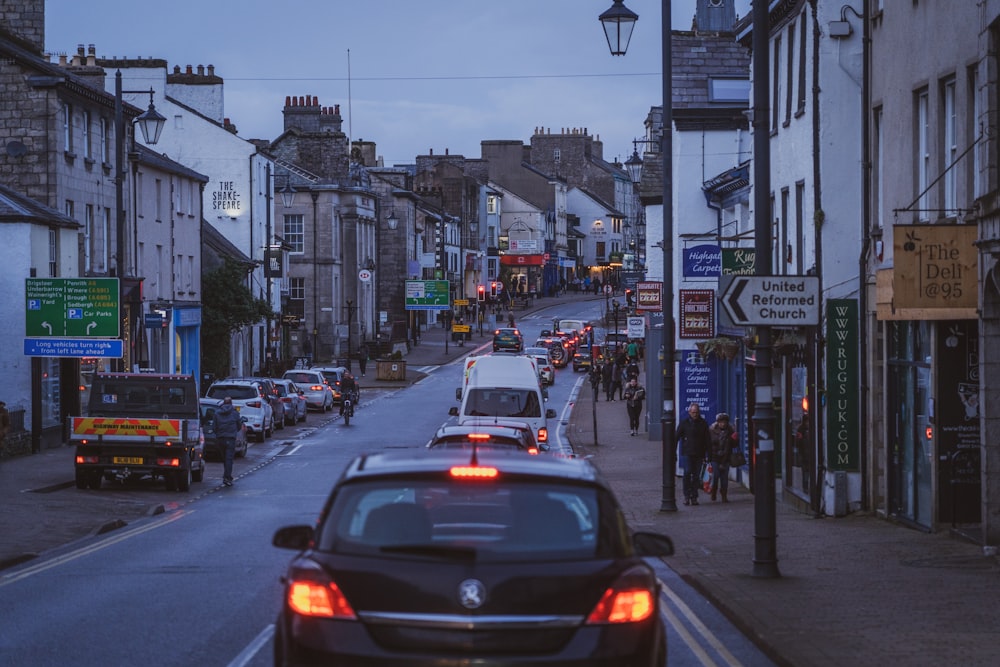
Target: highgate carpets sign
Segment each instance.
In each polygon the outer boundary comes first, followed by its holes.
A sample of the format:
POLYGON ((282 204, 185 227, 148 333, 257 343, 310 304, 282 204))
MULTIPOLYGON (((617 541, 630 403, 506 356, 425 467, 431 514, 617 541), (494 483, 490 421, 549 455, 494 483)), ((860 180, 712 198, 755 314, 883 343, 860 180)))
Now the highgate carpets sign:
POLYGON ((829 470, 856 471, 860 469, 860 441, 858 388, 861 384, 859 366, 859 325, 858 302, 854 299, 832 299, 827 301, 827 344, 828 348, 826 368, 827 388, 827 466, 829 470))

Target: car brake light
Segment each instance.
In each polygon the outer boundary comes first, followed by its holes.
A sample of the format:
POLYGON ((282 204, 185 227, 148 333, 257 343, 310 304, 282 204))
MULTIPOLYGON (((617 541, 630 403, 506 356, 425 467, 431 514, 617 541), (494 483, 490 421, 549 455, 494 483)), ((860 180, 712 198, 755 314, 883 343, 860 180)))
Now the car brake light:
POLYGON ((490 479, 497 478, 499 473, 495 467, 488 467, 471 465, 469 466, 453 466, 450 470, 451 476, 456 478, 475 479, 490 479))
POLYGON ((538 442, 547 442, 547 428, 539 428, 538 437, 538 442))
POLYGON ((643 621, 654 613, 657 590, 656 580, 645 568, 635 567, 621 575, 612 586, 607 589, 588 617, 586 624, 593 625, 631 623, 643 621))
MULTIPOLYGON (((99 456, 89 456, 78 455, 76 458, 76 464, 95 464, 99 462, 99 456)), ((86 444, 86 441, 81 441, 85 444, 86 444)))
POLYGON ((325 387, 322 385, 314 385, 310 387, 310 391, 319 391, 324 389, 325 387))
POLYGON ((538 455, 539 451, 536 447, 532 446, 527 449, 529 455, 538 455))
POLYGON ((175 467, 175 468, 180 466, 179 459, 175 458, 156 458, 156 465, 160 467, 175 467))
POLYGON ((488 434, 472 433, 467 436, 470 440, 481 441, 487 441, 492 437, 488 434))
POLYGON ((246 404, 247 407, 258 408, 262 407, 261 406, 261 401, 258 400, 254 401, 248 401, 246 404))
POLYGON ((339 587, 333 582, 324 583, 306 580, 289 582, 287 602, 292 611, 303 616, 310 616, 347 619, 357 619, 354 611, 339 587))

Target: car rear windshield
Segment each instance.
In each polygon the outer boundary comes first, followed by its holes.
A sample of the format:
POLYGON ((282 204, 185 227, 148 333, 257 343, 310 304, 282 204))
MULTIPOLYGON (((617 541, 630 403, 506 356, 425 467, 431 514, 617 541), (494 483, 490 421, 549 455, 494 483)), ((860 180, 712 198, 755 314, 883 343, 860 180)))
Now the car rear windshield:
POLYGON ((296 383, 311 385, 317 381, 317 377, 315 373, 286 373, 284 378, 291 380, 296 383))
POLYGON ((234 400, 250 400, 260 397, 257 391, 254 387, 245 385, 213 385, 207 393, 207 397, 212 398, 223 398, 228 395, 234 400))
POLYGON ((548 481, 507 480, 502 475, 491 480, 459 481, 440 475, 430 479, 399 479, 350 483, 340 489, 329 512, 324 517, 317 540, 318 550, 349 554, 417 555, 468 558, 481 562, 609 557, 620 553, 625 529, 623 519, 610 498, 596 487, 548 481))
POLYGON ((497 389, 472 388, 469 392, 468 398, 465 404, 465 416, 472 416, 537 418, 541 416, 541 406, 538 399, 538 392, 533 390, 508 388, 497 389))
POLYGON ((123 380, 112 378, 95 380, 91 389, 89 407, 89 413, 94 416, 105 413, 164 414, 171 415, 188 407, 193 412, 197 398, 194 384, 179 384, 143 378, 123 380))

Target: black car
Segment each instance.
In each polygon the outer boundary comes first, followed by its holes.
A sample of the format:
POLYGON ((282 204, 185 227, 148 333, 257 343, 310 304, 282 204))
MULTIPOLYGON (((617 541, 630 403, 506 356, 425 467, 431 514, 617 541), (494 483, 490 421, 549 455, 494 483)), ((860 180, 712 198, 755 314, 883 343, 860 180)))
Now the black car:
POLYGON ((362 455, 351 462, 334 486, 316 524, 281 527, 273 537, 274 546, 298 550, 283 577, 284 594, 274 636, 275 665, 378 664, 410 667, 469 664, 594 665, 663 665, 666 657, 666 635, 659 608, 660 584, 644 557, 670 555, 674 549, 668 537, 652 533, 629 533, 619 502, 595 468, 586 460, 528 456, 509 449, 466 449, 435 448, 362 455))
MULTIPOLYGON (((204 457, 219 460, 223 459, 224 453, 219 444, 215 429, 215 412, 222 403, 219 399, 201 398, 199 402, 202 428, 204 439, 204 457)), ((235 457, 243 457, 247 454, 248 444, 246 421, 242 420, 240 429, 236 437, 235 457)))

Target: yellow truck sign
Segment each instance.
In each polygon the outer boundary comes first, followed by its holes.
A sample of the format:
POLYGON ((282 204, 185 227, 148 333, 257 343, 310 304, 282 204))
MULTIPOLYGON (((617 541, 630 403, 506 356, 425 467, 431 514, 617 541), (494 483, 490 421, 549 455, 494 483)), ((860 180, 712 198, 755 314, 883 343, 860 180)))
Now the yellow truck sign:
POLYGON ((128 436, 151 437, 167 437, 176 438, 180 436, 182 420, 172 419, 111 418, 74 417, 72 421, 72 431, 75 436, 128 436))

